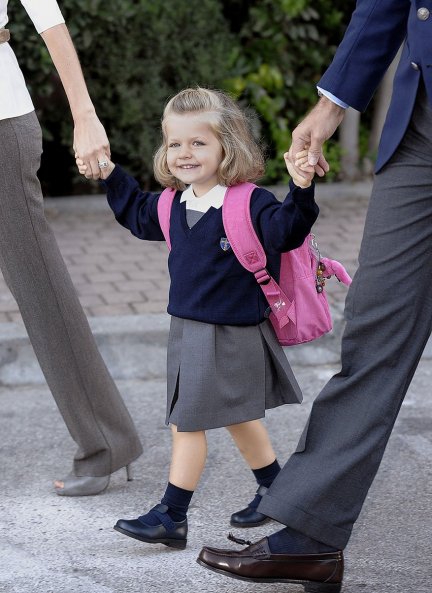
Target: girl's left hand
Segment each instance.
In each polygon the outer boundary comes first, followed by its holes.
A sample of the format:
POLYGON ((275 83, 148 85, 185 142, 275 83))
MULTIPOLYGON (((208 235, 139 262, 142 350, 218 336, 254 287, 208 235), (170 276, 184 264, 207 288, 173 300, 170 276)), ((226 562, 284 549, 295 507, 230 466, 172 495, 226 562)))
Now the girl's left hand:
MULTIPOLYGON (((87 166, 82 159, 75 155, 76 164, 80 174, 85 176, 88 179, 92 179, 93 177, 87 166)), ((105 168, 100 169, 100 179, 106 179, 114 169, 115 165, 108 157, 103 158, 108 162, 108 167, 103 167, 105 168)))
POLYGON ((296 185, 304 189, 310 187, 313 178, 315 173, 315 168, 308 164, 308 146, 303 151, 299 152, 295 155, 295 164, 292 163, 288 152, 284 154, 284 157, 287 169, 293 180, 296 185), (302 173, 297 173, 299 168, 302 173))

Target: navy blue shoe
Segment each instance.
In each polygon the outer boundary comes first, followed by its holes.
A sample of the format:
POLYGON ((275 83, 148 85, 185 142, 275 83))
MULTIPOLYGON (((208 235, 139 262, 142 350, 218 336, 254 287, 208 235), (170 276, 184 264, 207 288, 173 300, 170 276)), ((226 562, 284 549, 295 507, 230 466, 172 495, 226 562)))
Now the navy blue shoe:
POLYGON ((230 525, 234 527, 241 528, 255 527, 260 526, 270 521, 270 518, 263 514, 258 512, 257 509, 258 505, 261 500, 262 496, 266 493, 267 489, 265 486, 259 486, 254 499, 246 508, 231 515, 230 525))
POLYGON ((146 543, 160 543, 172 548, 181 549, 186 549, 188 527, 187 518, 179 522, 174 522, 168 514, 169 509, 167 505, 159 504, 149 511, 161 521, 158 525, 149 525, 143 522, 140 517, 132 520, 119 519, 114 527, 115 530, 125 535, 146 543))

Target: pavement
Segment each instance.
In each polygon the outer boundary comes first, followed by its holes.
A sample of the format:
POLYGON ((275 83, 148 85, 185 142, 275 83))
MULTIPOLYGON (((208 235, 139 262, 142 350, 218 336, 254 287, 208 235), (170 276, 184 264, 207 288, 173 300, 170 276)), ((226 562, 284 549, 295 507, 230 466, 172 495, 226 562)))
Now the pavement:
MULTIPOLYGON (((111 530, 118 517, 132 518, 152 505, 165 486, 170 454, 170 431, 163 425, 165 398, 165 350, 169 319, 165 313, 167 285, 165 245, 140 242, 114 222, 102 197, 47 199, 46 210, 103 355, 118 384, 142 437, 145 451, 134 467, 136 479, 128 484, 122 471, 113 475, 108 490, 101 496, 69 499, 56 496, 51 481, 67 473, 75 449, 31 352, 17 309, 5 285, 0 283, 0 372, 2 488, 0 498, 0 593, 64 592, 69 593, 221 593, 301 593, 303 586, 249 584, 219 576, 198 566, 194 561, 202 545, 236 547, 226 539, 229 515, 246 504, 256 488, 225 430, 209 431, 209 459, 190 511, 190 535, 185 552, 142 544, 111 530)), ((432 576, 430 548, 432 492, 432 402, 430 395, 432 364, 426 351, 404 403, 381 466, 362 511, 346 553, 345 593, 430 593, 432 576)), ((280 462, 284 462, 295 447, 316 394, 338 368, 343 302, 347 290, 333 280, 327 286, 335 323, 335 332, 309 345, 289 349, 288 354, 305 395, 304 403, 270 411, 266 419, 280 462)), ((370 184, 321 186, 317 194, 322 213, 315 230, 323 254, 340 260, 354 273, 370 184)), ((276 522, 264 527, 235 534, 255 541, 279 528, 276 522)))

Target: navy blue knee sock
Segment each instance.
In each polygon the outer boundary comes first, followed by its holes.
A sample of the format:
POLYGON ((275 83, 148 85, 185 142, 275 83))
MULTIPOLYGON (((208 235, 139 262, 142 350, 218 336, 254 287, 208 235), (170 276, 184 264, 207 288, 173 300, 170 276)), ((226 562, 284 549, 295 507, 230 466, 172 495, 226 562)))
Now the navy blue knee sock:
MULTIPOLYGON (((194 491, 185 490, 168 482, 166 490, 161 502, 169 507, 168 514, 174 522, 179 522, 187 518, 187 513, 194 491)), ((140 520, 148 525, 157 525, 161 523, 159 519, 151 510, 148 513, 140 517, 140 520)))
POLYGON ((271 552, 275 554, 313 554, 326 553, 336 551, 336 548, 331 547, 323 543, 313 539, 300 532, 294 530, 288 527, 287 527, 273 534, 268 537, 268 541, 271 552))
MULTIPOLYGON (((280 466, 276 458, 274 462, 264 467, 258 469, 252 470, 253 473, 257 482, 261 486, 270 487, 273 481, 276 477, 280 471, 280 466)), ((261 497, 257 494, 253 500, 248 506, 254 509, 258 507, 261 497)))

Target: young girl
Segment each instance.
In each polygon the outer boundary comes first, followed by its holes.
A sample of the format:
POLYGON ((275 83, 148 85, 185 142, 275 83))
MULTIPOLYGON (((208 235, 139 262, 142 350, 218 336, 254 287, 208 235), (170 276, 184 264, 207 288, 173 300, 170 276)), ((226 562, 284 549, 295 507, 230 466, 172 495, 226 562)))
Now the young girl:
MULTIPOLYGON (((262 524, 267 518, 256 510, 262 496, 279 472, 280 468, 266 430, 260 420, 269 408, 301 401, 301 392, 282 349, 266 316, 268 305, 253 275, 241 266, 226 241, 221 209, 227 187, 260 178, 264 171, 263 157, 251 134, 249 122, 234 102, 222 92, 200 88, 181 90, 166 106, 162 121, 163 141, 154 158, 154 174, 162 186, 178 189, 171 210, 170 235, 172 246, 168 262, 171 281, 169 296, 168 313, 172 316, 168 348, 168 373, 166 423, 171 425, 173 445, 168 485, 160 503, 135 520, 118 520, 115 530, 147 543, 160 543, 180 549, 185 548, 187 539, 187 510, 203 470, 207 456, 206 430, 219 427, 227 428, 254 475, 259 487, 254 498, 246 508, 232 515, 231 524, 238 527, 249 527, 262 524)), ((311 182, 313 174, 305 171, 303 177, 298 177, 285 154, 288 170, 293 178, 286 200, 281 204, 267 189, 254 189, 251 202, 251 213, 254 226, 267 252, 269 273, 277 279, 281 253, 300 246, 317 218, 318 211, 311 182)), ((137 182, 108 158, 100 172, 105 179, 108 201, 118 221, 140 239, 163 241, 164 237, 159 224, 157 209, 159 195, 141 191, 137 182)), ((86 169, 78 159, 79 171, 85 175, 86 169)))

